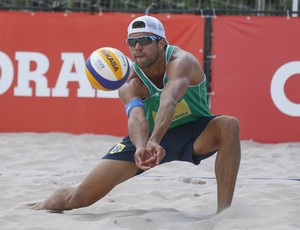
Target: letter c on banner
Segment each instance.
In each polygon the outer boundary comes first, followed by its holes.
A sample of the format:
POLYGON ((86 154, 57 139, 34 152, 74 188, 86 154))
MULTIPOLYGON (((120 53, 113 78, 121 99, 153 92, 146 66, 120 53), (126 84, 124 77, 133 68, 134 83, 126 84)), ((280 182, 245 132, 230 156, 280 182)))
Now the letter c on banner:
MULTIPOLYGON (((276 71, 272 79, 270 88, 271 94, 272 99, 276 107, 283 113, 289 116, 298 117, 300 117, 300 103, 298 104, 293 102, 288 99, 286 95, 284 90, 284 86, 287 80, 291 77, 296 74, 300 74, 300 61, 293 61, 295 62, 290 62, 283 65, 276 71)), ((300 90, 300 85, 299 88, 300 90)))

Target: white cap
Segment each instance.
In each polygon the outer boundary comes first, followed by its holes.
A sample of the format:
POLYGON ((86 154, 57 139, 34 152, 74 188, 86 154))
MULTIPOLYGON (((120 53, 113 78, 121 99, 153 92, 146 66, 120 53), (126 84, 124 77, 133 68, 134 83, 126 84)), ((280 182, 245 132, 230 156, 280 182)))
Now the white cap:
POLYGON ((162 23, 156 18, 151 16, 145 15, 146 16, 141 16, 135 19, 129 24, 128 29, 128 36, 133 33, 144 32, 149 32, 159 36, 163 38, 166 38, 165 33, 165 31, 162 23), (138 22, 142 22, 139 26, 138 22))

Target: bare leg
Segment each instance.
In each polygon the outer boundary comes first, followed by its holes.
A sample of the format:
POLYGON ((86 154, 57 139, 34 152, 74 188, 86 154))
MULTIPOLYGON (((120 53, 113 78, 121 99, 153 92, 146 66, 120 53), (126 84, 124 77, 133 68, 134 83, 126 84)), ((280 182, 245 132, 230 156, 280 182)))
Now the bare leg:
POLYGON ((233 120, 224 125, 218 150, 218 154, 216 160, 215 167, 215 171, 217 180, 218 200, 218 205, 217 214, 223 210, 231 205, 233 197, 236 181, 237 176, 239 168, 241 155, 240 143, 239 134, 238 123, 233 120))
POLYGON ((43 202, 27 205, 36 210, 47 209, 45 210, 60 211, 69 210, 88 206, 96 202, 102 198, 118 184, 134 176, 138 170, 134 163, 130 162, 114 160, 101 160, 97 166, 92 170, 78 187, 74 188, 61 188, 55 192, 43 202))
POLYGON ((218 204, 217 213, 218 213, 230 206, 232 202, 236 181, 240 163, 241 154, 239 132, 239 124, 238 120, 232 117, 224 116, 216 118, 210 122, 204 131, 197 140, 194 145, 195 152, 199 154, 204 154, 210 152, 214 150, 218 150, 218 152, 215 164, 215 171, 217 182, 217 186, 218 204))

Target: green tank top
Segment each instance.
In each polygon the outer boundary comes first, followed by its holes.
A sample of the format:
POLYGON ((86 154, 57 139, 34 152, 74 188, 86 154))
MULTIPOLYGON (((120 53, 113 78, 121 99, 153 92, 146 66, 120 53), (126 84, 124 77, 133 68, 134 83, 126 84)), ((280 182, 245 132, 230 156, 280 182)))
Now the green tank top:
MULTIPOLYGON (((190 86, 184 96, 177 103, 174 116, 169 128, 169 129, 189 122, 197 120, 202 117, 206 117, 211 115, 208 108, 206 97, 206 77, 200 84, 196 85, 190 86)), ((138 66, 134 61, 133 67, 138 76, 148 89, 151 95, 143 100, 145 105, 146 117, 149 125, 149 129, 150 133, 153 131, 154 123, 157 112, 159 107, 160 101, 160 97, 163 90, 156 87, 146 75, 138 66)), ((168 45, 166 51, 166 66, 169 61, 174 50, 175 46, 168 45)), ((163 78, 163 85, 165 86, 168 80, 166 72, 163 78)))

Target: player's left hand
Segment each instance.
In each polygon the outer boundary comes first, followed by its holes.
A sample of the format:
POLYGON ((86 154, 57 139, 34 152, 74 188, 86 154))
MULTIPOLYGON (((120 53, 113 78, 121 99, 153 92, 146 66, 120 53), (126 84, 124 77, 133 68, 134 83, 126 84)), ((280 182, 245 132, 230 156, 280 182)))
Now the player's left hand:
POLYGON ((153 155, 152 156, 156 158, 155 166, 159 164, 160 164, 161 160, 164 158, 166 154, 165 150, 159 143, 152 141, 149 140, 146 147, 148 152, 149 152, 153 155))
POLYGON ((156 156, 147 151, 147 149, 145 148, 137 148, 134 156, 135 162, 137 167, 143 170, 147 170, 155 166, 156 166, 156 160, 157 162, 156 156))
POLYGON ((148 142, 147 147, 148 148, 137 148, 134 156, 137 167, 138 167, 143 170, 147 170, 154 167, 158 165, 164 157, 165 155, 165 150, 158 144, 154 142, 148 142))

